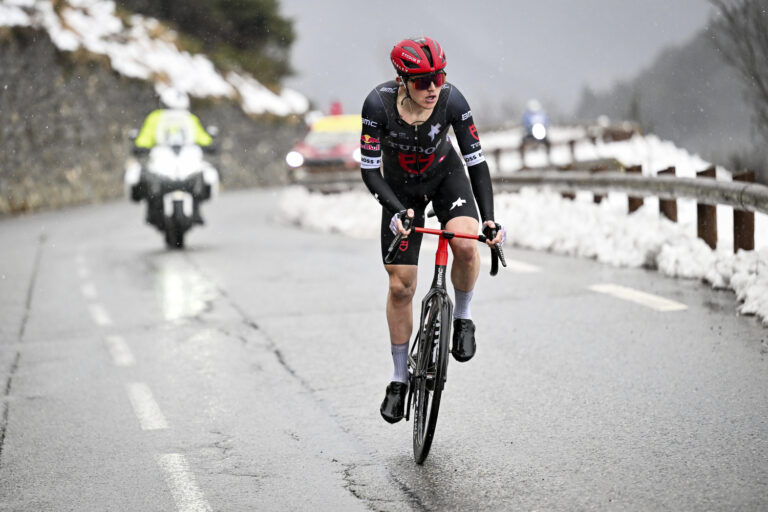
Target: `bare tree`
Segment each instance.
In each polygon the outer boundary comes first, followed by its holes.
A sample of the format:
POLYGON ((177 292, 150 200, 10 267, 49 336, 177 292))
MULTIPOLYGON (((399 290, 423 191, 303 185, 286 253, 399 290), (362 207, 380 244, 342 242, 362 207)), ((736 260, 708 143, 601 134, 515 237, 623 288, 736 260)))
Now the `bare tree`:
POLYGON ((719 11, 719 15, 715 18, 712 29, 714 43, 727 63, 737 71, 745 86, 747 101, 754 109, 754 122, 756 130, 768 143, 768 3, 764 0, 709 0, 719 11))

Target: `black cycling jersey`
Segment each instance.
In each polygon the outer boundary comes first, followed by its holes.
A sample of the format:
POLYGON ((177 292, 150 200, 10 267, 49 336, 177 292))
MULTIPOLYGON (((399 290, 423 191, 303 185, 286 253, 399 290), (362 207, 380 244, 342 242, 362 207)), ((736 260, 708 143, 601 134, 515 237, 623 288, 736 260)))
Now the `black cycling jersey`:
POLYGON ((393 213, 406 209, 399 198, 415 185, 450 171, 446 158, 454 150, 448 134, 449 127, 453 127, 460 150, 468 167, 473 192, 483 221, 493 220, 493 193, 489 170, 481 149, 479 138, 468 103, 459 90, 449 83, 443 85, 436 105, 427 121, 415 126, 407 123, 399 116, 396 103, 399 84, 393 80, 376 86, 365 100, 362 111, 361 160, 361 171, 364 182, 385 209, 393 213))

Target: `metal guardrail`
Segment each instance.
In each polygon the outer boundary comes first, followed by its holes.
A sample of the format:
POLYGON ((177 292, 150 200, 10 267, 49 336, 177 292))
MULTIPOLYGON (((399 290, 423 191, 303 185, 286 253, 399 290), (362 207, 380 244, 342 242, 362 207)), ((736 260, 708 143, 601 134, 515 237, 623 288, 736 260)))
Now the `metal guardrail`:
POLYGON ((654 196, 664 199, 691 198, 700 203, 712 205, 725 204, 741 210, 768 214, 768 186, 753 183, 667 176, 645 176, 613 171, 590 172, 578 171, 534 170, 526 170, 513 173, 497 174, 493 176, 494 189, 498 191, 516 190, 525 186, 548 186, 560 192, 591 191, 597 193, 622 192, 635 196, 654 196))
MULTIPOLYGON (((599 202, 605 194, 619 192, 626 193, 628 197, 628 212, 633 212, 643 204, 643 197, 650 196, 659 198, 659 212, 673 222, 677 221, 677 199, 689 198, 697 201, 697 235, 714 250, 717 246, 717 234, 716 205, 727 205, 734 208, 734 252, 741 250, 754 250, 754 212, 768 214, 768 186, 754 183, 754 173, 743 173, 734 176, 734 181, 717 181, 714 167, 698 173, 698 178, 674 177, 674 168, 660 170, 657 176, 641 176, 639 166, 625 169, 619 162, 603 163, 589 171, 578 170, 532 169, 492 175, 495 192, 514 192, 523 187, 548 187, 564 194, 572 194, 577 191, 589 191, 593 193, 595 202, 599 202)), ((362 180, 356 172, 320 173, 303 178, 300 183, 312 191, 324 193, 337 193, 355 189, 363 189, 362 180)))

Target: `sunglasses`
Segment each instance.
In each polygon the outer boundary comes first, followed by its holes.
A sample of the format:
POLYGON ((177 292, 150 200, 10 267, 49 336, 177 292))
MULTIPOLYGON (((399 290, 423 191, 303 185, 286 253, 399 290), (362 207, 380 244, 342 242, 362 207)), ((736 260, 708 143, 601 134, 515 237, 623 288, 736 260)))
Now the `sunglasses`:
POLYGON ((436 87, 441 87, 445 83, 446 73, 441 71, 436 73, 412 78, 410 80, 416 90, 425 90, 429 89, 431 83, 434 83, 436 87))

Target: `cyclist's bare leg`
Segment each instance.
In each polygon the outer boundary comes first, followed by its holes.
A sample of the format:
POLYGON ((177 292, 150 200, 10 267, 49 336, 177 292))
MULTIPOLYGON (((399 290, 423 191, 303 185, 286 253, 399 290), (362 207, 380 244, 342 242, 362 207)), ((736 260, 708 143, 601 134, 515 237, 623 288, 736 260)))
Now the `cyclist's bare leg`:
MULTIPOLYGON (((477 242, 474 240, 456 238, 449 240, 453 256, 453 263, 451 269, 451 278, 454 288, 467 292, 473 290, 479 275, 480 267, 480 258, 477 246, 477 242)), ((478 233, 479 224, 477 220, 471 217, 456 217, 448 221, 445 229, 452 232, 478 233)))
MULTIPOLYGON (((472 321, 469 306, 480 269, 480 259, 476 241, 457 238, 449 240, 454 258, 451 270, 451 278, 455 291, 454 328, 451 353, 458 362, 465 362, 472 358, 476 350, 476 344, 474 335, 475 327, 472 321)), ((446 223, 446 230, 454 232, 477 233, 479 228, 478 221, 471 217, 456 217, 446 223)))
POLYGON ((386 312, 390 335, 391 343, 397 345, 408 343, 411 335, 413 322, 412 313, 412 300, 415 293, 417 282, 417 265, 384 265, 389 275, 389 290, 387 298, 386 312))

